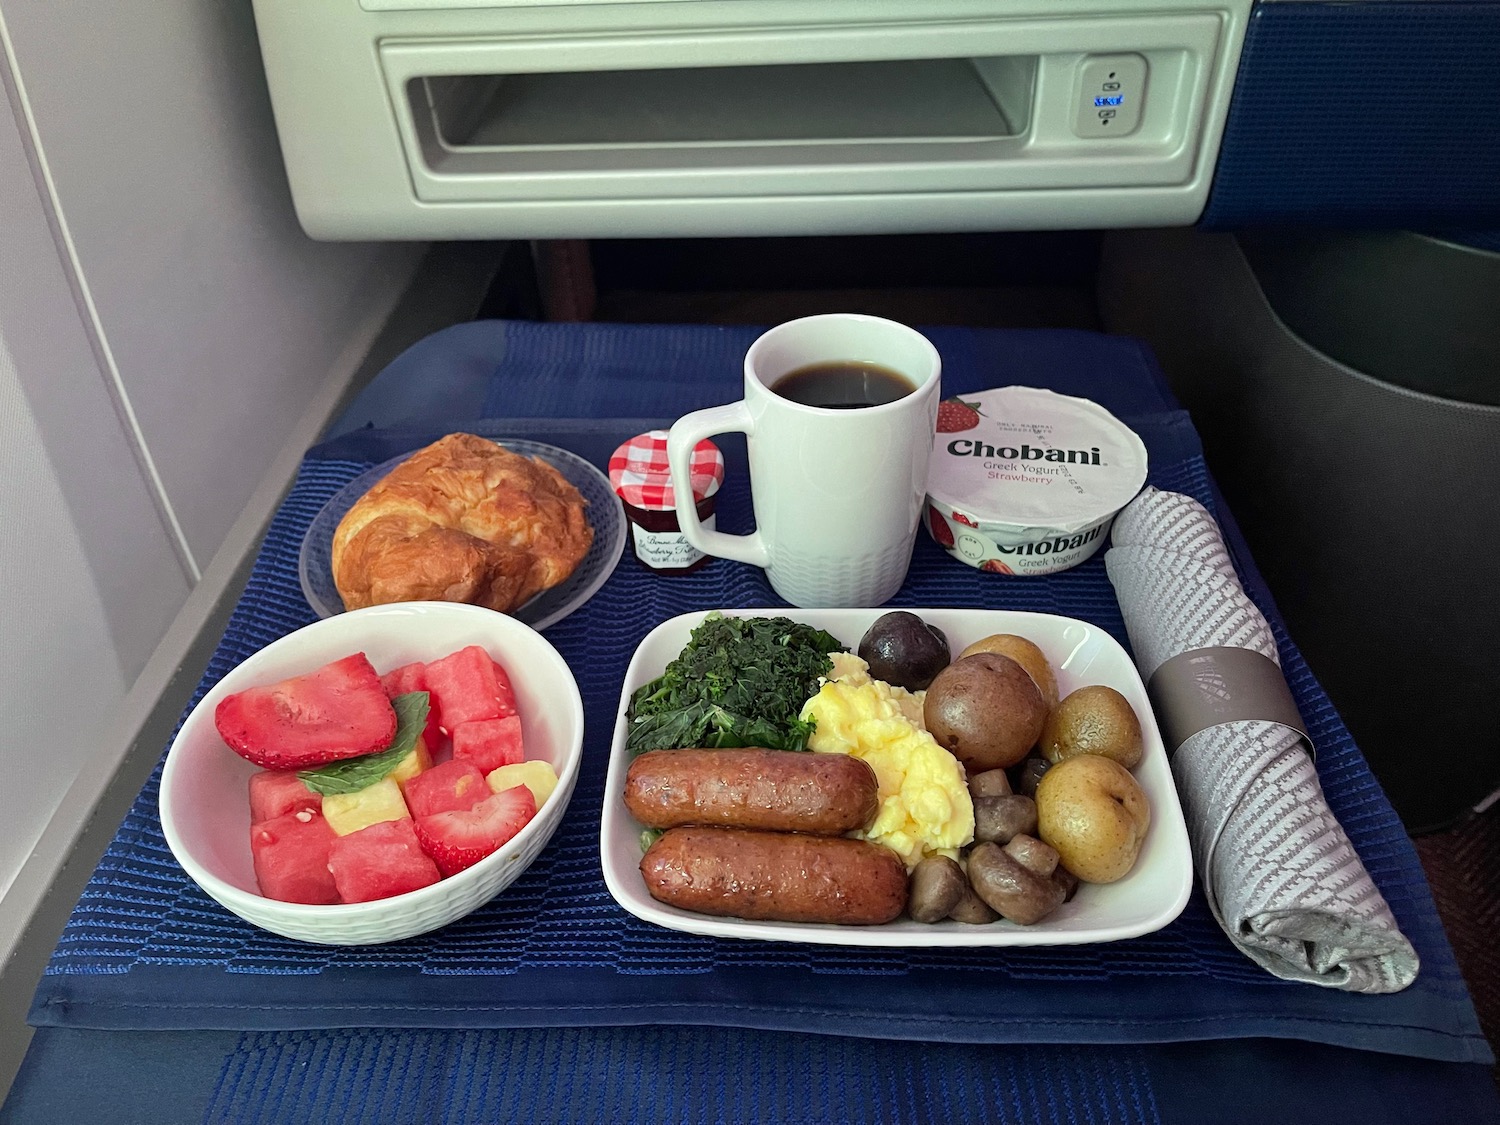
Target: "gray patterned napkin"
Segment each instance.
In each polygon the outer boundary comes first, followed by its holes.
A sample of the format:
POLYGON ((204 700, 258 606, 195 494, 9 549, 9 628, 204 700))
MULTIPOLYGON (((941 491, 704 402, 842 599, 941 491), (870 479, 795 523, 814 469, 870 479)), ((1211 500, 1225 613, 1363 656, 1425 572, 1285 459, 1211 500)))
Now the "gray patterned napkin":
MULTIPOLYGON (((1203 888, 1214 915, 1237 948, 1276 976, 1368 994, 1401 991, 1415 980, 1420 961, 1328 806, 1304 741, 1294 730, 1276 723, 1257 720, 1221 724, 1192 735, 1171 760, 1203 888)), ((1247 648, 1280 663, 1271 627, 1241 588, 1214 518, 1192 497, 1148 488, 1116 517, 1106 561, 1141 674, 1147 681, 1164 662, 1185 651, 1212 646, 1247 648)))

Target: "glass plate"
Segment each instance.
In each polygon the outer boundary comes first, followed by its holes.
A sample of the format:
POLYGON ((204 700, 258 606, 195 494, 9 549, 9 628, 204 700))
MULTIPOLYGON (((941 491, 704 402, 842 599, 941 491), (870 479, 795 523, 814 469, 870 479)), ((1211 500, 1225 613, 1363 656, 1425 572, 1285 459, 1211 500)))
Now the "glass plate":
MULTIPOLYGON (((509 615, 539 631, 560 620, 581 606, 604 584, 621 557, 626 539, 626 520, 620 500, 601 471, 583 458, 556 446, 520 439, 496 440, 501 446, 519 455, 540 457, 558 469, 579 491, 588 504, 587 517, 594 530, 594 540, 580 564, 564 582, 535 596, 509 615)), ((346 611, 331 574, 331 545, 337 526, 355 502, 409 456, 408 452, 367 470, 339 490, 315 516, 304 538, 299 555, 299 577, 302 590, 313 610, 323 619, 346 611)))

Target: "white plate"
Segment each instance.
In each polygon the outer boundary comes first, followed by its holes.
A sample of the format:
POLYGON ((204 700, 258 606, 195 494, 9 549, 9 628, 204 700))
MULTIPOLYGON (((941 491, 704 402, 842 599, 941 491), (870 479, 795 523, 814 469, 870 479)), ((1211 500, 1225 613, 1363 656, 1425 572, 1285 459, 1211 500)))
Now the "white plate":
MULTIPOLYGON (((660 675, 686 644, 704 612, 677 616, 658 626, 642 640, 627 670, 619 706, 606 785, 601 830, 601 858, 606 885, 620 905, 639 918, 672 929, 717 937, 863 946, 1012 946, 1078 944, 1120 940, 1159 930, 1177 917, 1188 901, 1193 875, 1188 836, 1160 734, 1141 680, 1126 651, 1105 631, 1087 622, 1059 616, 1012 611, 965 609, 917 609, 912 611, 946 633, 955 654, 975 641, 994 633, 1013 633, 1029 638, 1044 651, 1055 671, 1062 696, 1083 685, 1104 684, 1122 692, 1140 717, 1145 743, 1143 760, 1134 773, 1151 801, 1152 822, 1135 867, 1124 879, 1109 885, 1081 885, 1075 897, 1041 922, 1025 928, 1003 920, 983 927, 948 921, 929 926, 905 918, 880 926, 847 926, 738 920, 694 913, 659 903, 650 896, 639 873, 641 825, 625 809, 622 790, 630 758, 625 747, 629 698, 634 690, 660 675)), ((869 624, 889 609, 727 610, 726 616, 787 616, 827 630, 853 651, 869 624)))
MULTIPOLYGON (((627 531, 623 509, 606 476, 591 463, 565 449, 543 443, 517 439, 491 439, 514 453, 541 458, 557 468, 579 491, 588 504, 587 517, 595 533, 590 549, 572 574, 560 584, 537 595, 509 615, 539 631, 572 613, 596 593, 613 571, 623 552, 627 531)), ((410 451, 364 471, 332 496, 311 522, 299 552, 299 580, 306 599, 321 619, 346 612, 332 575, 331 552, 333 537, 343 516, 372 487, 410 456, 410 451)))

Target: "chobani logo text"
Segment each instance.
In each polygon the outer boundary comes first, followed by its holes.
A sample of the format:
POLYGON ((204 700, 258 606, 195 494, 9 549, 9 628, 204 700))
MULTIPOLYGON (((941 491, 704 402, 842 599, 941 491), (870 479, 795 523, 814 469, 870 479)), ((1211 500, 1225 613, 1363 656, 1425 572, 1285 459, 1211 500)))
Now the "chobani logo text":
POLYGON ((1106 526, 1102 524, 1073 536, 1059 536, 1054 538, 1012 546, 996 543, 997 548, 1002 555, 1039 555, 1060 554, 1078 549, 1098 539, 1106 526))
POLYGON ((1073 464, 1102 465, 1098 446, 1083 450, 1032 447, 1025 443, 1018 447, 996 447, 973 439, 961 438, 949 442, 946 448, 951 455, 1026 461, 1035 460, 1073 464))

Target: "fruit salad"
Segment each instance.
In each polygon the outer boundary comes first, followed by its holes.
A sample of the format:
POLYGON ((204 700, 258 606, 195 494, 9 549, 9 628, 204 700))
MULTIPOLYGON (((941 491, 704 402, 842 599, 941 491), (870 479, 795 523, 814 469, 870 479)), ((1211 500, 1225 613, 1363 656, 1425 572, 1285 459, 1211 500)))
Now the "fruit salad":
POLYGON ((216 728, 229 748, 262 768, 249 779, 250 846, 260 894, 281 901, 318 905, 371 901, 416 890, 463 871, 498 850, 526 826, 558 784, 549 762, 527 758, 522 723, 507 670, 481 646, 470 646, 429 662, 414 662, 379 674, 364 653, 354 653, 306 674, 225 696, 215 711, 216 728))

